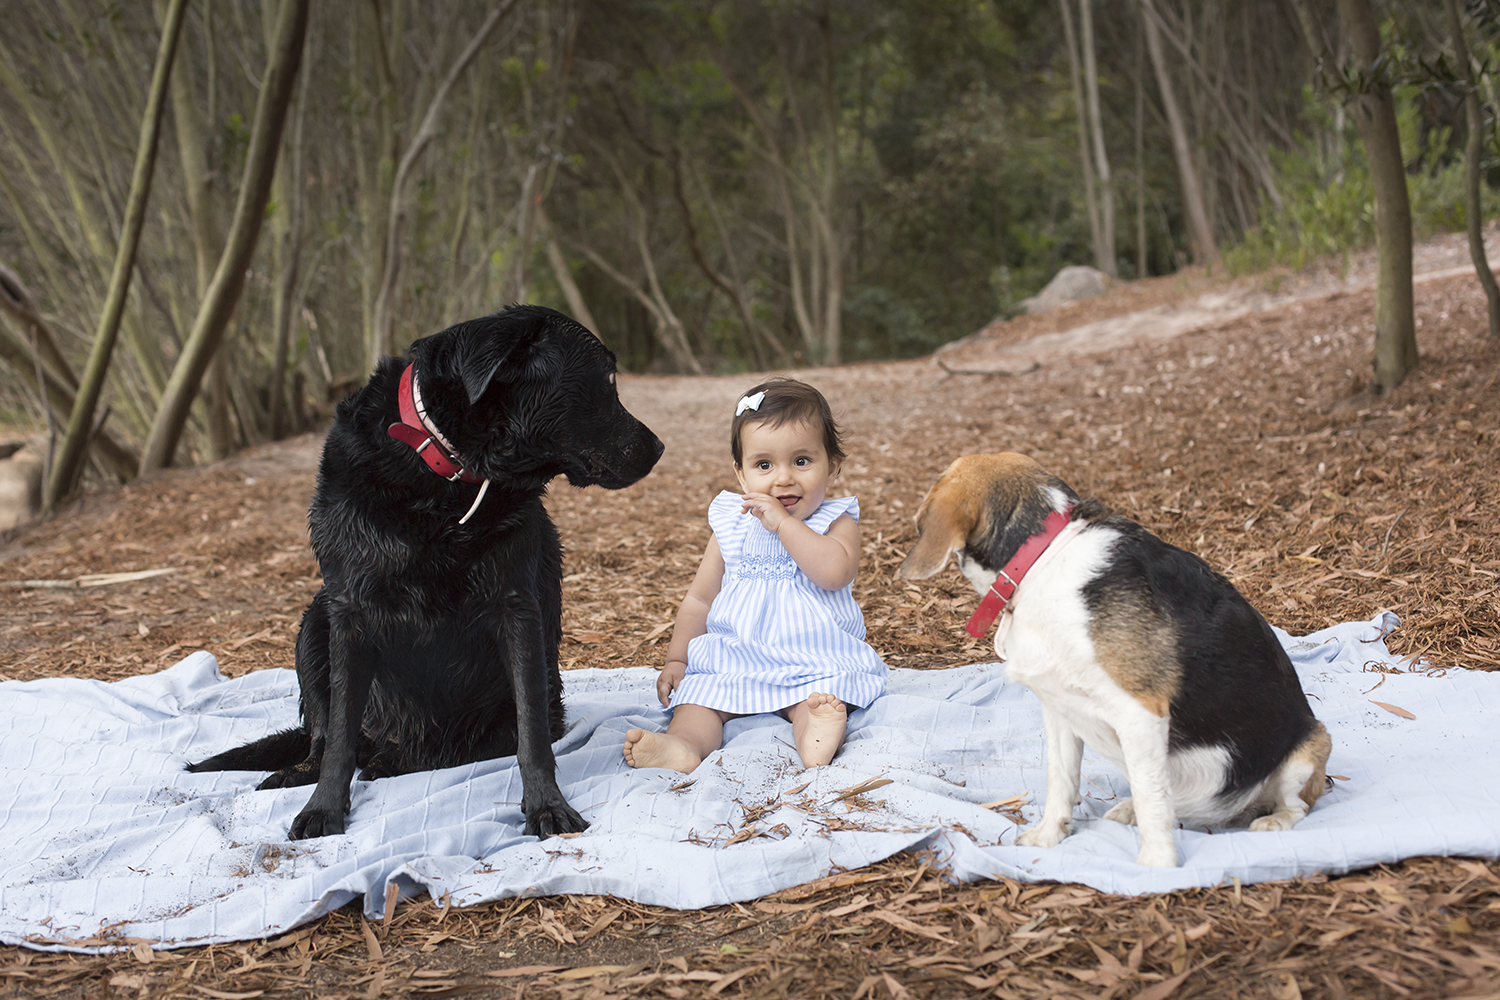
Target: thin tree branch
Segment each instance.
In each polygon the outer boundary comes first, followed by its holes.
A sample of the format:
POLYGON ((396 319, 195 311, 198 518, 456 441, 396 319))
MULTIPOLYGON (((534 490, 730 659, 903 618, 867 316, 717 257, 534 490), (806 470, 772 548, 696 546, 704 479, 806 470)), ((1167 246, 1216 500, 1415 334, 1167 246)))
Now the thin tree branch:
POLYGON ((392 188, 387 227, 385 268, 374 310, 370 366, 391 349, 391 330, 393 319, 393 302, 401 265, 400 251, 401 229, 405 214, 405 189, 416 163, 436 133, 438 115, 451 89, 505 16, 516 7, 518 0, 507 0, 493 9, 452 66, 430 101, 419 128, 401 158, 392 188))

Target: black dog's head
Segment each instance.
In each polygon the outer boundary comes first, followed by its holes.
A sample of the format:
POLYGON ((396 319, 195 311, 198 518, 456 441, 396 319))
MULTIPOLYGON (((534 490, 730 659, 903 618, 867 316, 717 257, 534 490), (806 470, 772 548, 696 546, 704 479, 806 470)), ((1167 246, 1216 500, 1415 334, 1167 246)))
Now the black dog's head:
POLYGON ((539 306, 515 305, 492 315, 466 321, 415 342, 410 350, 426 411, 468 468, 484 478, 539 487, 558 474, 565 474, 573 485, 624 488, 648 474, 663 451, 662 441, 623 407, 616 390, 616 358, 590 331, 561 313, 539 306))

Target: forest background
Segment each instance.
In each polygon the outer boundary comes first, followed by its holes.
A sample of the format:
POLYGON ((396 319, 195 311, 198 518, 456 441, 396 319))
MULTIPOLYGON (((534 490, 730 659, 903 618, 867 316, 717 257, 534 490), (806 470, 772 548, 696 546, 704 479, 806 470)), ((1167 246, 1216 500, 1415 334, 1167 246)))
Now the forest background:
POLYGON ((310 5, 306 0, 116 3, 99 0, 3 0, 0 74, 0 327, 0 421, 62 435, 85 360, 114 308, 119 347, 106 354, 94 429, 93 476, 129 478, 143 446, 162 463, 215 460, 242 446, 304 430, 368 372, 373 358, 456 321, 523 299, 564 309, 598 332, 628 371, 706 373, 919 356, 1014 311, 1062 266, 1082 262, 1123 278, 1165 274, 1195 263, 1235 273, 1350 252, 1375 241, 1371 175, 1350 108, 1372 76, 1392 85, 1416 235, 1464 225, 1465 94, 1478 95, 1484 204, 1495 209, 1495 4, 1460 4, 1476 85, 1467 89, 1444 1, 1364 4, 1380 26, 1381 55, 1371 75, 1349 71, 1350 44, 1333 4, 1314 0, 829 0, 710 2, 651 0, 378 0, 310 5), (161 94, 160 126, 129 284, 117 289, 154 92, 161 94), (181 447, 158 427, 169 397, 184 407, 181 447), (179 22, 169 84, 152 73, 179 22))

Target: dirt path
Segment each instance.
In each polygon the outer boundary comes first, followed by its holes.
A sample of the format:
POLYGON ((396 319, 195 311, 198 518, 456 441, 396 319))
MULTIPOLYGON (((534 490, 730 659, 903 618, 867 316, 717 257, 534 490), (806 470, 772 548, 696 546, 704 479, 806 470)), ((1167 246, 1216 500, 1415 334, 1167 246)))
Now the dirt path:
MULTIPOLYGON (((892 574, 914 535, 910 517, 927 486, 957 454, 1016 449, 1223 570, 1273 622, 1297 634, 1394 607, 1405 621, 1394 646, 1440 667, 1500 667, 1498 349, 1484 340, 1484 298, 1472 278, 1450 275, 1417 287, 1421 369, 1384 399, 1356 391, 1368 362, 1372 295, 1356 284, 1251 310, 1232 288, 1205 328, 1153 312, 1069 337, 1065 329, 1144 309, 1204 309, 1205 284, 1127 286, 1071 312, 997 326, 940 356, 953 369, 1031 353, 1024 375, 948 375, 933 359, 800 372, 826 391, 845 425, 850 455, 840 487, 861 497, 864 552, 857 592, 874 645, 895 668, 934 669, 987 656, 961 629, 975 598, 955 572, 915 588, 892 574)), ((1424 860, 1357 876, 1119 900, 1072 886, 948 885, 917 858, 903 858, 753 904, 682 913, 595 897, 512 901, 444 915, 427 903, 403 906, 389 928, 367 929, 345 910, 277 943, 87 960, 0 948, 0 995, 378 996, 453 989, 504 996, 803 996, 1116 995, 1437 996, 1500 989, 1500 879, 1493 865, 1424 860)), ((71 580, 85 574, 173 567, 171 575, 110 588, 9 588, 0 610, 0 675, 116 678, 161 669, 190 649, 209 648, 230 674, 289 663, 299 615, 319 582, 304 523, 320 441, 307 435, 204 469, 174 471, 86 499, 54 520, 15 531, 0 545, 0 580, 71 580)), ((556 486, 549 502, 567 543, 564 666, 658 664, 670 622, 708 536, 703 511, 714 492, 733 483, 725 438, 734 400, 755 378, 623 377, 626 402, 668 442, 664 460, 642 484, 618 493, 556 486)))
MULTIPOLYGON (((1199 271, 1127 285, 1100 301, 1075 302, 1051 316, 997 322, 939 349, 933 358, 945 371, 973 375, 1015 375, 1082 355, 1131 349, 1190 333, 1209 331, 1253 314, 1264 323, 1301 305, 1374 292, 1377 260, 1372 251, 1353 257, 1336 272, 1329 261, 1306 273, 1274 272, 1214 283, 1199 271)), ((1420 244, 1414 252, 1414 285, 1420 288, 1426 284, 1475 274, 1465 236, 1449 233, 1420 244)), ((1500 260, 1500 224, 1487 233, 1488 260, 1500 260)))

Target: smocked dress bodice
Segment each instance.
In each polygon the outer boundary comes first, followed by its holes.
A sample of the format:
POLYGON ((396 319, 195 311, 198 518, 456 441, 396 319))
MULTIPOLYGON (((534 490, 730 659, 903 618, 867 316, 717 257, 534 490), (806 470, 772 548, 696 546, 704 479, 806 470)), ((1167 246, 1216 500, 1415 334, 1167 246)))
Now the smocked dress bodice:
MULTIPOLYGON (((852 583, 836 590, 824 590, 803 572, 777 536, 750 513, 741 513, 742 495, 725 490, 710 503, 709 520, 726 564, 720 590, 711 605, 705 633, 690 640, 686 676, 672 694, 671 705, 695 704, 741 715, 777 711, 798 703, 814 692, 833 694, 852 708, 867 705, 885 691, 886 664, 865 641, 864 619, 852 596, 852 583)), ((803 522, 822 535, 844 513, 857 520, 860 512, 857 497, 827 499, 803 522)))

